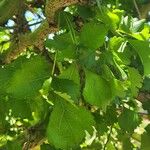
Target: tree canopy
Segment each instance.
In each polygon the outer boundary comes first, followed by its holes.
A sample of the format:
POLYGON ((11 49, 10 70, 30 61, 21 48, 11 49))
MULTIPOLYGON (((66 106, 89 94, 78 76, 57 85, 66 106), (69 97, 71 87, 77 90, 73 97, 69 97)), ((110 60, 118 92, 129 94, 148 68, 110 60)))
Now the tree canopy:
POLYGON ((149 20, 150 0, 44 0, 0 0, 0 149, 5 150, 111 150, 150 150, 150 45, 150 25, 149 20))

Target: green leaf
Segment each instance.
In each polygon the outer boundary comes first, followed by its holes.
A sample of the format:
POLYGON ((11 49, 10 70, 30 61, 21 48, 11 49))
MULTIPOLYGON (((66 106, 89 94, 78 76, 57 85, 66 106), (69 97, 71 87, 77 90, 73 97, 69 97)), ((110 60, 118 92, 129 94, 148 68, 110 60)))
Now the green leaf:
POLYGON ((139 32, 142 28, 143 30, 144 25, 146 20, 144 19, 138 20, 135 18, 133 19, 132 32, 139 32))
POLYGON ((65 29, 69 30, 69 29, 68 23, 66 18, 67 16, 68 20, 70 20, 70 21, 73 25, 73 15, 68 12, 64 11, 59 11, 57 15, 56 13, 57 17, 57 20, 59 24, 60 29, 64 29, 67 30, 65 29))
POLYGON ((73 105, 63 100, 62 98, 58 97, 55 102, 54 108, 52 113, 50 117, 49 123, 47 129, 47 135, 49 142, 53 144, 56 148, 67 149, 80 145, 78 144, 81 142, 85 135, 85 130, 90 131, 91 131, 92 127, 94 124, 93 118, 92 117, 90 113, 86 110, 82 108, 73 106, 73 105))
POLYGON ((108 81, 113 79, 114 77, 113 73, 112 72, 109 67, 105 64, 101 66, 101 70, 102 74, 101 72, 103 78, 107 80, 108 81))
POLYGON ((29 59, 25 59, 27 60, 21 64, 21 68, 17 69, 17 67, 9 83, 9 87, 7 89, 7 93, 11 94, 12 95, 17 98, 24 98, 33 97, 38 93, 41 88, 44 81, 49 77, 50 73, 49 66, 46 60, 42 57, 38 56, 34 56, 29 59))
POLYGON ((117 96, 122 98, 125 97, 126 92, 125 91, 127 90, 126 85, 125 83, 121 81, 114 78, 115 79, 111 80, 111 89, 114 97, 116 97, 117 96))
POLYGON ((105 114, 104 115, 104 119, 108 126, 110 126, 117 122, 118 122, 118 117, 117 119, 118 114, 116 110, 116 107, 112 106, 108 106, 105 114))
POLYGON ((106 26, 110 29, 112 30, 110 31, 116 32, 116 29, 118 29, 120 22, 121 22, 124 11, 122 10, 117 9, 109 10, 109 9, 108 7, 104 7, 102 6, 100 11, 97 11, 97 18, 106 24, 106 26))
POLYGON ((5 147, 6 150, 22 150, 22 146, 20 142, 18 141, 8 141, 5 147))
POLYGON ((73 42, 71 38, 70 32, 66 33, 64 33, 57 35, 54 36, 54 39, 49 39, 46 41, 46 45, 49 49, 53 48, 57 50, 61 50, 62 51, 68 48, 68 46, 73 44, 73 42))
POLYGON ((107 146, 105 147, 109 150, 116 150, 115 146, 111 143, 113 142, 108 142, 107 146))
POLYGON ((77 10, 80 16, 84 19, 88 19, 94 16, 94 10, 93 12, 90 6, 84 6, 78 5, 77 8, 79 10, 77 10))
POLYGON ((124 108, 123 112, 121 114, 118 119, 119 119, 119 125, 123 131, 128 131, 126 132, 132 133, 134 132, 134 128, 135 130, 136 128, 140 123, 141 121, 139 117, 137 112, 130 110, 126 108, 124 108))
POLYGON ((149 142, 150 138, 150 135, 149 135, 146 133, 145 132, 142 136, 141 146, 141 150, 149 150, 150 146, 150 140, 149 142))
POLYGON ((144 98, 144 102, 143 100, 142 105, 143 109, 148 111, 148 114, 150 114, 150 100, 148 98, 144 98))
POLYGON ((63 93, 69 95, 67 96, 71 96, 69 97, 76 102, 78 102, 80 95, 80 79, 77 66, 75 64, 71 64, 68 68, 63 70, 61 74, 57 77, 53 78, 51 85, 51 86, 55 92, 61 92, 63 95, 63 93))
POLYGON ((133 55, 134 51, 131 51, 129 46, 125 45, 127 44, 127 42, 123 42, 120 47, 117 53, 116 53, 119 58, 120 58, 121 62, 125 65, 130 65, 132 60, 133 59, 131 59, 134 54, 133 55))
POLYGON ((122 142, 123 150, 133 150, 133 144, 131 143, 131 139, 128 134, 124 134, 121 140, 122 142))
POLYGON ((111 38, 109 42, 109 48, 114 51, 117 52, 118 51, 122 51, 123 53, 124 49, 124 48, 122 44, 126 41, 125 40, 124 38, 114 36, 114 37, 111 38), (122 50, 122 48, 123 48, 123 49, 122 50))
POLYGON ((79 85, 78 85, 71 80, 65 79, 53 78, 51 85, 51 86, 54 90, 62 93, 66 93, 71 96, 72 100, 76 101, 77 102, 79 98, 80 94, 80 89, 79 85))
POLYGON ((150 74, 150 66, 149 68, 150 64, 150 51, 149 42, 147 41, 130 40, 129 41, 130 45, 131 44, 138 54, 142 62, 144 69, 144 75, 146 76, 150 74))
POLYGON ((14 70, 13 66, 11 65, 9 66, 8 64, 7 66, 1 67, 0 68, 0 94, 2 95, 6 93, 6 89, 8 88, 10 79, 12 77, 14 70))
POLYGON ((22 99, 24 98, 20 99, 12 97, 9 97, 8 102, 7 100, 7 105, 6 109, 8 112, 10 108, 12 111, 12 115, 15 117, 19 117, 23 119, 26 118, 31 119, 32 117, 32 113, 30 105, 31 105, 31 101, 28 99, 22 99))
POLYGON ((33 116, 36 121, 38 121, 45 118, 48 110, 49 109, 49 105, 46 101, 42 96, 43 95, 38 94, 40 95, 38 95, 32 99, 29 100, 30 103, 29 103, 31 111, 34 112, 33 116))
POLYGON ((48 144, 43 144, 40 146, 40 150, 56 150, 54 147, 48 144))
POLYGON ((108 66, 106 69, 105 67, 103 71, 102 69, 102 72, 103 78, 107 80, 108 81, 109 81, 112 93, 112 95, 114 98, 117 97, 121 97, 121 98, 125 97, 126 92, 125 91, 127 90, 126 85, 125 83, 127 82, 121 81, 116 79, 109 68, 108 66))
POLYGON ((85 86, 83 93, 85 100, 89 103, 93 105, 99 106, 99 107, 103 108, 107 106, 110 102, 112 99, 112 93, 111 88, 109 82, 102 78, 101 76, 87 70, 85 72, 86 79, 85 86))
POLYGON ((59 78, 55 78, 52 80, 52 84, 51 86, 55 89, 53 90, 58 91, 64 93, 65 93, 70 96, 71 96, 72 99, 77 102, 79 98, 80 94, 80 79, 77 65, 75 64, 71 64, 67 69, 63 70, 61 74, 57 77, 59 78))
POLYGON ((107 34, 107 30, 104 25, 104 24, 97 23, 93 22, 89 22, 91 23, 84 24, 83 28, 82 28, 80 37, 81 43, 82 44, 88 48, 92 50, 94 50, 102 46, 104 42, 105 38, 105 37, 107 34))
POLYGON ((74 83, 78 84, 79 86, 80 82, 80 79, 77 65, 73 63, 74 64, 72 64, 59 75, 59 78, 64 79, 66 79, 74 81, 74 83))
POLYGON ((105 134, 108 130, 108 127, 106 122, 105 121, 104 117, 98 113, 96 113, 98 112, 94 113, 94 119, 96 122, 96 129, 98 133, 100 136, 104 135, 104 132, 105 134))
POLYGON ((115 56, 119 57, 116 59, 121 59, 118 61, 122 62, 122 63, 127 65, 131 63, 130 62, 131 52, 130 52, 128 47, 127 46, 127 42, 124 38, 120 37, 117 37, 115 36, 111 38, 109 42, 109 49, 113 52, 114 56, 115 56))
POLYGON ((143 87, 142 86, 142 81, 143 81, 142 77, 139 73, 138 70, 137 70, 134 68, 129 67, 128 69, 128 73, 130 84, 131 91, 133 96, 136 97, 138 94, 139 88, 143 87))
POLYGON ((122 19, 123 20, 120 26, 120 29, 124 31, 123 32, 129 33, 131 36, 134 35, 135 35, 140 32, 143 28, 144 27, 145 19, 139 20, 136 18, 132 18, 131 16, 127 16, 122 19))
POLYGON ((74 59, 76 55, 76 45, 74 43, 71 34, 72 36, 71 32, 67 32, 69 33, 64 33, 54 36, 54 37, 53 41, 52 39, 48 39, 46 42, 46 46, 50 49, 58 50, 57 51, 57 60, 61 61, 65 61, 63 60, 67 58, 70 59, 74 59))
POLYGON ((6 115, 7 117, 8 112, 6 108, 7 108, 6 99, 5 97, 1 97, 0 100, 0 132, 1 134, 5 133, 7 127, 7 123, 8 124, 6 120, 6 115))
POLYGON ((132 22, 133 18, 130 16, 126 16, 122 18, 122 21, 119 27, 120 30, 125 33, 131 34, 132 22))
MULTIPOLYGON (((117 54, 116 57, 114 54, 114 65, 116 69, 117 73, 118 74, 120 79, 122 80, 126 80, 127 79, 127 75, 125 71, 124 70, 124 66, 123 66, 119 64, 119 60, 117 60, 117 56, 118 58, 117 54)), ((120 59, 119 57, 118 59, 120 59)))
POLYGON ((36 120, 40 120, 40 119, 45 117, 45 114, 48 109, 47 103, 43 100, 41 96, 37 95, 37 96, 31 99, 32 98, 26 99, 24 98, 20 99, 12 97, 9 97, 6 103, 6 105, 5 109, 6 109, 8 113, 10 109, 12 111, 12 115, 17 118, 20 117, 18 118, 25 119, 32 119, 34 118, 36 120), (34 116, 33 114, 34 111, 34 116))
POLYGON ((5 119, 8 114, 9 114, 9 110, 11 110, 11 115, 14 117, 18 118, 18 117, 22 119, 33 119, 33 117, 32 113, 34 112, 34 119, 38 120, 39 119, 43 118, 45 116, 45 112, 46 112, 48 108, 47 103, 43 100, 41 96, 37 95, 37 96, 31 99, 32 98, 26 99, 28 98, 18 98, 10 96, 2 97, 1 96, 0 105, 0 114, 1 112, 0 119, 0 128, 2 128, 6 126, 5 124, 7 123, 5 119))
POLYGON ((98 61, 95 60, 96 54, 94 50, 94 52, 92 51, 91 53, 91 50, 84 47, 82 47, 81 49, 80 47, 80 52, 79 61, 80 65, 85 66, 87 69, 92 70, 98 68, 97 65, 99 64, 98 61))
MULTIPOLYGON (((2 95, 3 95, 8 99, 5 101, 6 105, 5 109, 7 113, 11 110, 12 110, 12 115, 15 117, 19 117, 23 119, 26 118, 31 119, 32 117, 32 113, 36 110, 31 108, 34 102, 34 106, 36 104, 34 99, 38 94, 39 96, 39 91, 42 87, 44 80, 49 77, 50 72, 49 69, 50 69, 48 64, 44 58, 39 56, 33 56, 35 57, 30 57, 30 59, 24 58, 26 57, 21 57, 13 62, 13 63, 8 65, 3 68, 0 69, 0 80, 4 87, 0 86, 1 92, 2 92, 1 97, 1 101, 2 99, 2 95)), ((40 110, 40 102, 39 105, 38 110, 40 110)), ((38 106, 37 104, 36 107, 38 106)))
POLYGON ((150 77, 145 77, 143 83, 143 85, 142 90, 145 91, 150 91, 150 77))
POLYGON ((105 22, 110 24, 108 25, 112 25, 109 27, 113 29, 113 30, 117 29, 121 21, 122 16, 124 12, 123 10, 115 9, 112 11, 110 11, 106 10, 107 13, 106 14, 108 18, 108 22, 105 22))
POLYGON ((146 131, 142 134, 141 139, 141 150, 149 150, 150 146, 150 126, 149 124, 146 128, 146 131))
POLYGON ((139 40, 146 41, 144 40, 149 40, 150 35, 149 32, 150 30, 148 29, 150 29, 148 24, 145 24, 144 27, 141 32, 133 33, 132 36, 137 39, 139 40))

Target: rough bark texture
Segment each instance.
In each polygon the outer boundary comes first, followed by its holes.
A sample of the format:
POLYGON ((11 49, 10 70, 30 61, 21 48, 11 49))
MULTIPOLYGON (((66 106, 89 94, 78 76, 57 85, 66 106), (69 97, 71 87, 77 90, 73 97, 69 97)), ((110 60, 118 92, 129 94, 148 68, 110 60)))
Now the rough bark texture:
POLYGON ((19 1, 21 0, 1 0, 0 3, 0 25, 3 24, 10 18, 17 13, 19 6, 19 1))
POLYGON ((55 17, 55 13, 59 10, 67 6, 69 6, 73 4, 80 3, 86 3, 87 0, 80 1, 78 0, 48 0, 46 3, 45 9, 46 19, 43 21, 38 29, 32 33, 20 34, 18 38, 18 41, 13 41, 10 46, 10 47, 5 55, 3 62, 4 64, 8 64, 9 63, 13 60, 17 58, 22 52, 26 51, 26 47, 27 48, 31 46, 35 46, 39 48, 39 49, 42 48, 42 43, 43 45, 44 40, 47 36, 48 34, 53 33, 58 31, 57 24, 56 24, 54 19, 55 17))

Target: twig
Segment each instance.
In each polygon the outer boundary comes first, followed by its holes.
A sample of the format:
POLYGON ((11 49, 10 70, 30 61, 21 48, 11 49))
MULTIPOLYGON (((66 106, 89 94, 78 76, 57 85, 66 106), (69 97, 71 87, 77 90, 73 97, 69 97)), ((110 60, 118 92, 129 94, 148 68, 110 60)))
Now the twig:
MULTIPOLYGON (((2 29, 7 30, 13 29, 16 28, 16 25, 12 26, 8 26, 2 27, 2 29)), ((42 21, 40 21, 30 24, 29 23, 25 25, 26 26, 24 27, 29 26, 29 27, 42 23, 42 21)))
POLYGON ((137 4, 136 0, 133 0, 134 5, 139 17, 139 19, 142 19, 140 11, 137 4))
POLYGON ((28 24, 28 26, 32 26, 42 23, 42 21, 40 21, 30 24, 28 24))
POLYGON ((57 57, 57 50, 54 57, 54 60, 52 70, 51 74, 53 77, 55 70, 57 57))

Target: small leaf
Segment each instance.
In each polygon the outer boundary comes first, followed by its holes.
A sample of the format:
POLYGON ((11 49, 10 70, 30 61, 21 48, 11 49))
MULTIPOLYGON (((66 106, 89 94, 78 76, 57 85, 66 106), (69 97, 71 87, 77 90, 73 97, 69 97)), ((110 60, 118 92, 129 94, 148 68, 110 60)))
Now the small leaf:
POLYGON ((68 68, 63 71, 59 76, 59 78, 64 79, 68 79, 74 81, 74 83, 78 84, 79 86, 80 82, 80 79, 77 65, 75 64, 71 64, 68 68))
POLYGON ((10 65, 6 66, 2 67, 4 68, 0 67, 0 93, 2 96, 5 92, 6 94, 6 89, 8 88, 10 79, 12 77, 14 70, 14 69, 13 65, 10 65))
POLYGON ((131 140, 129 136, 125 134, 124 134, 121 140, 122 140, 122 142, 123 150, 133 150, 133 143, 132 145, 131 140))
POLYGON ((12 111, 12 115, 16 117, 19 117, 23 119, 26 118, 31 119, 32 117, 32 112, 30 106, 31 105, 30 102, 32 102, 28 99, 20 99, 12 97, 10 97, 7 102, 7 108, 5 108, 9 111, 10 108, 12 111))
POLYGON ((8 112, 6 108, 7 108, 6 99, 5 97, 0 97, 0 133, 2 134, 4 131, 4 134, 7 127, 7 123, 8 124, 6 120, 6 115, 7 117, 8 112))
POLYGON ((6 150, 22 150, 22 146, 20 142, 18 141, 8 141, 5 147, 6 150))
POLYGON ((78 85, 71 80, 65 79, 53 78, 51 85, 51 86, 54 90, 62 93, 66 93, 71 96, 72 100, 76 101, 77 102, 80 95, 80 89, 79 85, 78 85))
POLYGON ((134 19, 133 19, 132 32, 139 32, 142 28, 143 30, 144 25, 146 21, 145 19, 138 20, 134 19))
POLYGON ((67 32, 69 33, 64 33, 54 36, 54 39, 48 39, 46 42, 46 46, 50 49, 58 50, 57 51, 57 60, 61 61, 65 61, 63 60, 67 58, 70 59, 74 59, 76 55, 76 45, 75 45, 71 36, 71 32, 67 32))
POLYGON ((115 79, 111 80, 111 87, 113 95, 115 98, 117 96, 122 98, 125 97, 125 93, 126 95, 125 91, 128 89, 125 87, 125 83, 121 81, 114 78, 115 79))
POLYGON ((141 75, 139 74, 138 70, 137 70, 134 68, 130 68, 132 67, 128 68, 129 78, 131 91, 133 96, 135 96, 136 97, 138 93, 140 87, 141 89, 142 86, 142 80, 143 80, 141 75))
POLYGON ((48 64, 44 58, 39 56, 36 56, 29 59, 27 59, 22 63, 20 68, 16 69, 9 83, 9 87, 7 89, 7 93, 8 93, 12 95, 17 98, 21 98, 34 97, 39 91, 42 87, 43 82, 49 77, 50 73, 49 69, 49 65, 48 64))
POLYGON ((116 150, 116 149, 113 143, 112 142, 108 142, 107 146, 105 147, 109 150, 116 150))
POLYGON ((98 106, 102 108, 106 107, 108 105, 112 99, 112 93, 111 88, 109 82, 104 79, 100 76, 92 72, 86 70, 85 73, 86 77, 86 81, 85 86, 83 93, 85 100, 91 104, 94 105, 98 106))
POLYGON ((85 24, 82 29, 80 39, 82 44, 88 48, 92 49, 91 50, 95 49, 94 50, 102 46, 104 42, 106 34, 107 34, 107 30, 104 25, 105 24, 93 23, 95 22, 91 22, 86 24, 85 24))
POLYGON ((40 150, 56 150, 54 147, 48 144, 43 144, 40 146, 40 150))
POLYGON ((142 62, 144 69, 144 75, 146 76, 150 74, 150 67, 149 69, 150 63, 150 49, 149 42, 147 41, 130 40, 129 41, 130 45, 131 44, 138 54, 142 62))
POLYGON ((138 115, 135 111, 130 110, 126 108, 124 108, 124 109, 120 116, 119 117, 119 125, 123 131, 126 131, 130 133, 133 133, 134 129, 136 129, 136 128, 140 123, 141 121, 138 115))
POLYGON ((116 32, 116 28, 117 30, 122 19, 122 17, 124 13, 124 11, 122 10, 117 9, 109 10, 110 9, 102 6, 100 11, 97 11, 97 16, 100 21, 101 19, 103 23, 104 22, 109 29, 114 32, 115 30, 116 32))
MULTIPOLYGON (((116 52, 120 50, 118 49, 122 49, 121 48, 122 43, 126 40, 123 38, 114 36, 114 37, 111 38, 109 42, 109 48, 114 51, 116 52)), ((121 50, 119 51, 125 51, 123 50, 125 49, 121 50)))
POLYGON ((144 91, 148 91, 146 92, 150 91, 150 77, 145 77, 143 83, 142 91, 143 90, 144 91))
POLYGON ((146 131, 142 134, 141 139, 141 150, 149 150, 150 146, 150 126, 149 124, 146 128, 146 131))
POLYGON ((118 117, 117 119, 118 114, 116 110, 116 107, 112 106, 108 106, 105 114, 104 115, 104 119, 108 126, 111 126, 112 125, 118 121, 118 117))
POLYGON ((77 6, 77 8, 79 10, 77 10, 80 16, 84 19, 88 19, 94 16, 94 10, 93 12, 90 6, 82 6, 81 5, 77 6))

